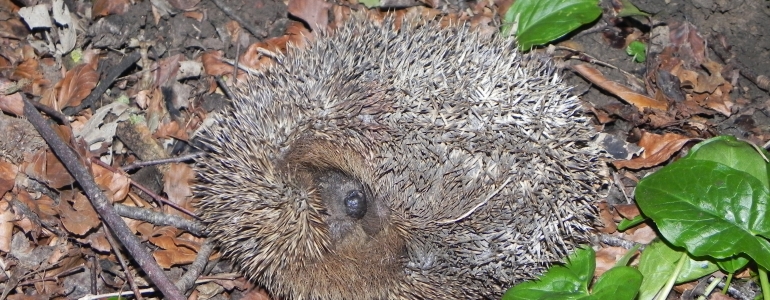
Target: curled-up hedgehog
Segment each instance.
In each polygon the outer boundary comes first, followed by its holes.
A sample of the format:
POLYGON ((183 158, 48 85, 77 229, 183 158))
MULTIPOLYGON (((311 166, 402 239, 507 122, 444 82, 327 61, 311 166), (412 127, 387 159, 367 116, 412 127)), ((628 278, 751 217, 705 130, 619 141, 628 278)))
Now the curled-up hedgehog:
POLYGON ((393 25, 381 25, 359 17, 333 33, 322 34, 303 49, 290 47, 285 54, 276 54, 275 63, 237 85, 232 104, 214 117, 198 136, 210 154, 198 162, 199 213, 207 227, 209 237, 244 275, 279 299, 413 299, 498 298, 507 287, 538 275, 580 243, 588 241, 596 221, 593 201, 601 187, 603 168, 600 151, 593 141, 594 131, 578 100, 560 78, 550 60, 539 55, 517 53, 513 38, 481 36, 464 25, 444 28, 432 23, 393 30, 393 25))

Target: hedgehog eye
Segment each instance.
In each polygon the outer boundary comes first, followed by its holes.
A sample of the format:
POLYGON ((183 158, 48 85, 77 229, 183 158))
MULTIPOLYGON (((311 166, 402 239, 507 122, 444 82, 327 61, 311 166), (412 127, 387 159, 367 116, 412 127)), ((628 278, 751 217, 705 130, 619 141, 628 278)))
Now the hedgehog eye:
POLYGON ((360 190, 351 190, 344 199, 344 204, 345 212, 349 217, 357 219, 361 219, 366 213, 367 207, 367 203, 366 196, 364 192, 360 190))

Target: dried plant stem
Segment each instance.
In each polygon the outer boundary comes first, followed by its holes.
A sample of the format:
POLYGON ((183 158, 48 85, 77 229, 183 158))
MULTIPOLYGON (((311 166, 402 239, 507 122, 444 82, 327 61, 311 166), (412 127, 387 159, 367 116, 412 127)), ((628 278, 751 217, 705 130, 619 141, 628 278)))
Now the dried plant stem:
POLYGON ((107 198, 95 183, 92 175, 84 166, 74 151, 68 147, 50 127, 30 101, 25 99, 24 114, 59 158, 73 177, 77 180, 89 200, 104 222, 112 231, 139 265, 146 273, 150 280, 154 283, 167 299, 178 300, 187 299, 183 295, 165 274, 162 269, 142 245, 118 214, 114 211, 107 198))

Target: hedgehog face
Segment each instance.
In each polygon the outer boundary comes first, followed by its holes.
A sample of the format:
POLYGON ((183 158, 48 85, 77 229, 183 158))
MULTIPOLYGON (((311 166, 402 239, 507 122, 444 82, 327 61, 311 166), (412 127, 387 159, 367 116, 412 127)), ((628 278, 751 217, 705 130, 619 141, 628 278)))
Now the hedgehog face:
POLYGON ((326 209, 324 215, 325 223, 328 227, 330 237, 332 241, 332 245, 341 243, 347 238, 361 238, 365 240, 374 237, 383 230, 388 218, 388 210, 379 199, 374 199, 370 188, 366 186, 358 179, 344 173, 340 170, 328 169, 319 171, 314 174, 317 191, 326 209))

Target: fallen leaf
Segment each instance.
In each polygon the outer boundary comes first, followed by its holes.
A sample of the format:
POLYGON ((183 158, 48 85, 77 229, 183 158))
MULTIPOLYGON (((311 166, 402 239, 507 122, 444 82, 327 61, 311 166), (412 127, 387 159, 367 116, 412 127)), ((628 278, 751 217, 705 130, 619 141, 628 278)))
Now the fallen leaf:
POLYGON ((14 212, 10 209, 11 205, 6 198, 2 198, 4 199, 0 199, 0 251, 7 253, 11 251, 11 243, 13 235, 14 222, 16 219, 14 212))
POLYGON ((615 82, 608 80, 600 71, 585 64, 573 65, 572 67, 577 73, 601 88, 617 96, 621 99, 630 104, 635 106, 640 111, 644 111, 645 108, 664 110, 664 111, 668 109, 668 104, 640 94, 633 91, 627 87, 615 82))
POLYGON ((646 168, 658 165, 670 159, 673 154, 677 152, 688 142, 693 139, 678 134, 668 133, 661 135, 647 132, 643 132, 640 140, 638 144, 640 147, 644 148, 644 152, 639 156, 630 160, 618 160, 611 162, 615 167, 619 169, 625 168, 636 169, 646 168))
POLYGON ((54 90, 59 91, 56 94, 56 103, 54 107, 59 109, 68 106, 76 106, 80 104, 83 99, 85 99, 97 84, 99 79, 99 74, 96 70, 98 60, 93 60, 89 63, 79 65, 66 73, 64 78, 55 85, 54 90))
POLYGON ((331 4, 323 0, 290 0, 288 4, 288 13, 306 22, 311 28, 313 32, 319 32, 324 30, 327 26, 329 22, 328 18, 329 10, 332 6, 331 4))
POLYGON ((619 205, 614 205, 613 208, 617 211, 619 215, 627 219, 632 219, 640 215, 640 212, 637 205, 635 204, 617 204, 619 205))
POLYGON ((617 263, 628 251, 627 249, 620 247, 604 247, 596 251, 596 267, 594 275, 599 276, 608 270, 614 267, 617 263))
POLYGON ((128 9, 130 6, 130 0, 96 0, 93 3, 92 12, 93 18, 104 17, 110 15, 119 15, 123 14, 128 11, 128 9))
POLYGON ((97 214, 86 197, 81 193, 77 193, 72 200, 72 205, 67 201, 62 200, 58 208, 59 208, 62 223, 67 231, 79 236, 83 236, 92 229, 97 227, 101 222, 97 214))
POLYGON ((15 181, 18 171, 18 167, 15 165, 0 158, 0 199, 4 196, 6 192, 10 191, 15 185, 15 181))
POLYGON ((41 149, 24 161, 21 167, 25 174, 36 180, 47 183, 52 188, 60 188, 71 184, 75 181, 58 158, 58 157, 48 150, 41 149))

